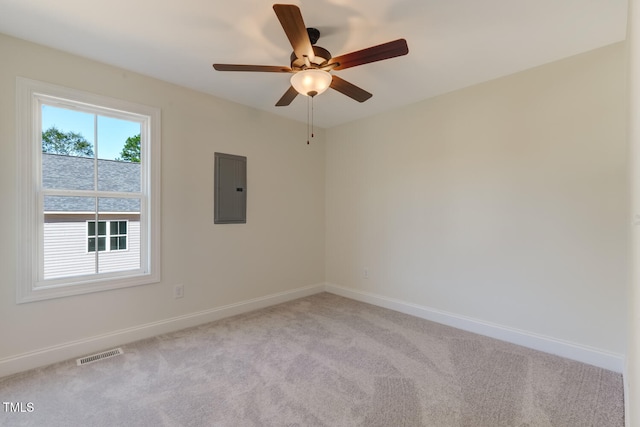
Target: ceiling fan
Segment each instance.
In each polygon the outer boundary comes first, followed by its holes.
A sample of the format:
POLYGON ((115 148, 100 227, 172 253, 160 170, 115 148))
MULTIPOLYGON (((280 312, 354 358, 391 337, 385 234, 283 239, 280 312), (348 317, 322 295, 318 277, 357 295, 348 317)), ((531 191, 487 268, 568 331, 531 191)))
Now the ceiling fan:
POLYGON ((290 87, 275 105, 278 106, 288 106, 298 94, 313 97, 323 92, 329 87, 359 102, 363 102, 372 97, 371 93, 329 72, 333 70, 341 70, 356 66, 404 55, 408 54, 408 47, 405 39, 400 39, 342 55, 334 57, 325 49, 315 45, 320 36, 319 30, 312 28, 306 28, 299 8, 294 5, 274 4, 273 8, 293 48, 290 67, 282 66, 259 65, 213 64, 214 69, 218 71, 237 71, 260 72, 293 73, 290 87))

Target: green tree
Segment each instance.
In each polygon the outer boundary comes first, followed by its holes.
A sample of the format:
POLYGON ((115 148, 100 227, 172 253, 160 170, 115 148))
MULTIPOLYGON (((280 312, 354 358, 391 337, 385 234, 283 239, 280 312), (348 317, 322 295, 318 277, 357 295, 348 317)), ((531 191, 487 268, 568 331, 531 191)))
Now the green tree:
POLYGON ((85 139, 80 133, 72 132, 64 132, 58 129, 54 126, 51 126, 50 128, 42 132, 42 152, 45 153, 58 154, 82 157, 93 157, 94 153, 92 148, 92 144, 85 139))
POLYGON ((120 154, 120 157, 115 160, 124 161, 136 163, 140 163, 140 134, 127 138, 124 146, 120 154))

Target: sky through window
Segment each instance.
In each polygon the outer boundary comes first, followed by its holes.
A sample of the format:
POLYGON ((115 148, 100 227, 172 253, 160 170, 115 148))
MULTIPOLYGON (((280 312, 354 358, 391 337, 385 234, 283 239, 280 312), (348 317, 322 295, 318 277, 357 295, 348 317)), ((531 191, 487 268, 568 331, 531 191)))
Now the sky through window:
MULTIPOLYGON (((126 140, 130 137, 140 134, 140 123, 114 118, 103 116, 98 116, 98 158, 103 159, 113 160, 119 157, 126 140)), ((44 105, 42 109, 42 126, 43 132, 53 126, 63 132, 76 132, 81 134, 91 145, 95 150, 94 131, 94 115, 89 113, 47 105, 44 105)))

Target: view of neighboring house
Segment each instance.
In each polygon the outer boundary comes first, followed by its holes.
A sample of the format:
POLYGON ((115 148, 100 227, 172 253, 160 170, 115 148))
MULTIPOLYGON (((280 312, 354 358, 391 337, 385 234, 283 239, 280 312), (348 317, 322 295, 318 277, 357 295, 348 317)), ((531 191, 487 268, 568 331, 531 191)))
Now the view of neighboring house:
MULTIPOLYGON (((114 197, 90 197, 50 195, 44 197, 44 279, 136 269, 140 267, 140 202, 138 198, 114 197)), ((140 187, 140 164, 110 160, 97 160, 97 178, 94 173, 96 159, 91 158, 42 153, 42 184, 45 189, 93 190, 97 184, 98 191, 115 191, 123 193, 139 192, 140 187)))

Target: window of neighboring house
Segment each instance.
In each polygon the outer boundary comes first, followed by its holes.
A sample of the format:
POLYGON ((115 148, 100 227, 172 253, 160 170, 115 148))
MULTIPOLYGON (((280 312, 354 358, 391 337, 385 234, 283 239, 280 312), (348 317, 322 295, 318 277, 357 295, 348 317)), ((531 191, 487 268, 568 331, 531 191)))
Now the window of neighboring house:
POLYGON ((151 283, 159 281, 159 187, 160 113, 159 109, 117 100, 31 80, 19 78, 17 82, 19 179, 19 263, 20 269, 17 297, 19 303, 151 283))
POLYGON ((110 221, 109 226, 109 251, 126 250, 127 248, 127 221, 110 221))
POLYGON ((88 241, 87 252, 96 252, 96 238, 98 251, 121 251, 127 249, 127 221, 98 221, 98 228, 95 221, 87 221, 87 237, 88 241))

